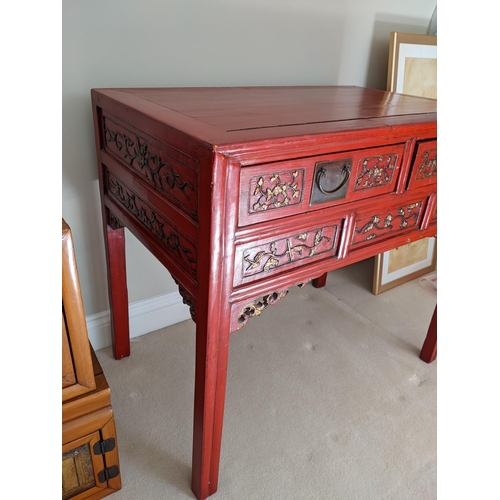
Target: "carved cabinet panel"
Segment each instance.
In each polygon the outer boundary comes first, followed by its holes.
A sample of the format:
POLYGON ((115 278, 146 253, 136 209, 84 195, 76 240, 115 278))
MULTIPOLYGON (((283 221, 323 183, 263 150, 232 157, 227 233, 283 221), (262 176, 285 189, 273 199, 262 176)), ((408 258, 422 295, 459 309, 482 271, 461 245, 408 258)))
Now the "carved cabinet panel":
POLYGON ((436 139, 431 141, 423 141, 418 143, 416 148, 415 157, 412 168, 408 185, 409 189, 415 187, 436 184, 437 178, 437 143, 436 139))

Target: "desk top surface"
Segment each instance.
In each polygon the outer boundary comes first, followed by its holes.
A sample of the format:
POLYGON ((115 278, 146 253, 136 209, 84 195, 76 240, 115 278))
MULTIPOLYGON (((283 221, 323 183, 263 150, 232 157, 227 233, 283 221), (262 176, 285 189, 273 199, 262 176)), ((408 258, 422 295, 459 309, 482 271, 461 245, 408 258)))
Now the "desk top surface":
POLYGON ((355 86, 308 86, 304 87, 223 87, 201 88, 147 88, 93 89, 93 93, 115 101, 150 117, 157 121, 174 127, 213 145, 321 133, 325 133, 364 128, 375 128, 402 124, 436 122, 436 100, 398 94, 355 86))

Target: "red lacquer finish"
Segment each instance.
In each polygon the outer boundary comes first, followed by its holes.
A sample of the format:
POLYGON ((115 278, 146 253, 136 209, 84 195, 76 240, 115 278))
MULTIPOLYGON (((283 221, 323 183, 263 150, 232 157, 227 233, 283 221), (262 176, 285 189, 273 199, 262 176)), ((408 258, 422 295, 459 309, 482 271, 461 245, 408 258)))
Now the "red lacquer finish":
POLYGON ((321 288, 325 286, 326 285, 327 277, 328 274, 326 272, 319 277, 312 280, 312 285, 316 288, 321 288))
POLYGON ((92 96, 102 207, 108 263, 115 357, 129 356, 128 317, 123 227, 128 228, 171 273, 196 324, 195 383, 193 440, 192 489, 200 500, 217 491, 230 334, 244 327, 249 320, 285 299, 289 287, 313 281, 313 286, 324 286, 327 272, 436 233, 436 103, 432 100, 355 87, 251 87, 247 88, 93 89, 92 96))
POLYGON ((437 307, 436 305, 431 321, 425 340, 420 353, 420 359, 428 363, 430 363, 436 359, 437 355, 437 307))
POLYGON ((113 332, 113 351, 115 359, 120 359, 130 355, 129 323, 128 306, 128 295, 126 277, 125 244, 124 228, 113 229, 108 224, 106 228, 107 240, 107 256, 111 321, 111 327, 113 332))

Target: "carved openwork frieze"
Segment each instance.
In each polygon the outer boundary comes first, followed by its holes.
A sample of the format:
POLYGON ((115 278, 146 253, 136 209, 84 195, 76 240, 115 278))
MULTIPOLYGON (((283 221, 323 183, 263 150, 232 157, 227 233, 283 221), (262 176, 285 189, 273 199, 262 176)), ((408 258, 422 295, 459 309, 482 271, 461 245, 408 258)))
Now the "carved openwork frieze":
POLYGON ((261 175, 253 177, 250 182, 249 213, 252 213, 281 208, 300 203, 302 195, 304 179, 304 169, 295 169, 297 170, 285 171, 268 175, 261 175))
MULTIPOLYGON (((232 321, 232 331, 239 330, 245 326, 250 318, 258 316, 268 307, 276 304, 289 293, 289 288, 282 291, 276 291, 258 298, 244 306, 242 309, 237 312, 237 317, 233 323, 232 321)), ((313 278, 309 278, 296 285, 299 289, 303 287, 313 278)))
POLYGON ((437 148, 435 148, 426 150, 423 154, 423 158, 422 162, 418 168, 415 178, 417 180, 426 179, 437 176, 437 148))
POLYGON ((147 182, 175 199, 191 213, 197 214, 197 195, 195 187, 196 173, 193 169, 168 153, 151 144, 147 140, 106 118, 103 129, 106 149, 120 159, 125 161, 134 171, 139 173, 147 182))
POLYGON ((353 245, 364 242, 387 235, 391 233, 399 232, 406 229, 414 226, 418 223, 422 206, 422 202, 414 203, 386 212, 373 215, 356 221, 353 237, 353 245))
POLYGON ((354 191, 359 191, 389 184, 392 182, 398 157, 397 153, 390 154, 367 157, 360 159, 358 165, 357 176, 354 187, 354 191))
POLYGON ((307 259, 312 257, 332 250, 336 242, 337 225, 331 225, 310 231, 306 231, 295 235, 275 240, 268 243, 256 245, 250 248, 246 249, 243 255, 243 277, 246 277, 281 267, 302 259, 307 259))
POLYGON ((108 194, 112 196, 145 228, 155 236, 167 250, 170 254, 176 257, 176 261, 181 265, 196 275, 197 267, 197 251, 195 245, 185 237, 143 200, 110 174, 107 177, 107 186, 108 194))
POLYGON ((280 301, 284 297, 288 294, 288 288, 287 290, 274 292, 270 294, 264 296, 250 303, 244 307, 241 311, 238 316, 238 330, 244 327, 251 317, 259 316, 269 305, 273 305, 280 301))

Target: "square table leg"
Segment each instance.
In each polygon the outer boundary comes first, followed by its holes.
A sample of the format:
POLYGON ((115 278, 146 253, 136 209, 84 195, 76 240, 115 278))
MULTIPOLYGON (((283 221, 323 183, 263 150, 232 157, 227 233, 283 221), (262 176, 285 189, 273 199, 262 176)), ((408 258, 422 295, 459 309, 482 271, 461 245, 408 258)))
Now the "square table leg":
POLYGON ((312 283, 313 287, 317 288, 321 288, 325 286, 326 284, 327 278, 327 274, 329 273, 324 273, 319 277, 312 280, 312 283))
POLYGON ((192 477, 192 489, 198 500, 203 500, 217 491, 225 397, 228 359, 229 335, 229 322, 215 319, 209 315, 202 317, 198 314, 196 329, 196 349, 194 419, 193 434, 192 477))
POLYGON ((108 281, 112 336, 113 346, 113 353, 116 360, 130 355, 129 319, 128 304, 128 294, 126 276, 125 240, 124 227, 113 228, 108 224, 106 227, 106 254, 108 273, 108 281))
POLYGON ((420 355, 420 359, 428 363, 430 363, 436 359, 437 355, 437 305, 436 305, 426 337, 420 355))

